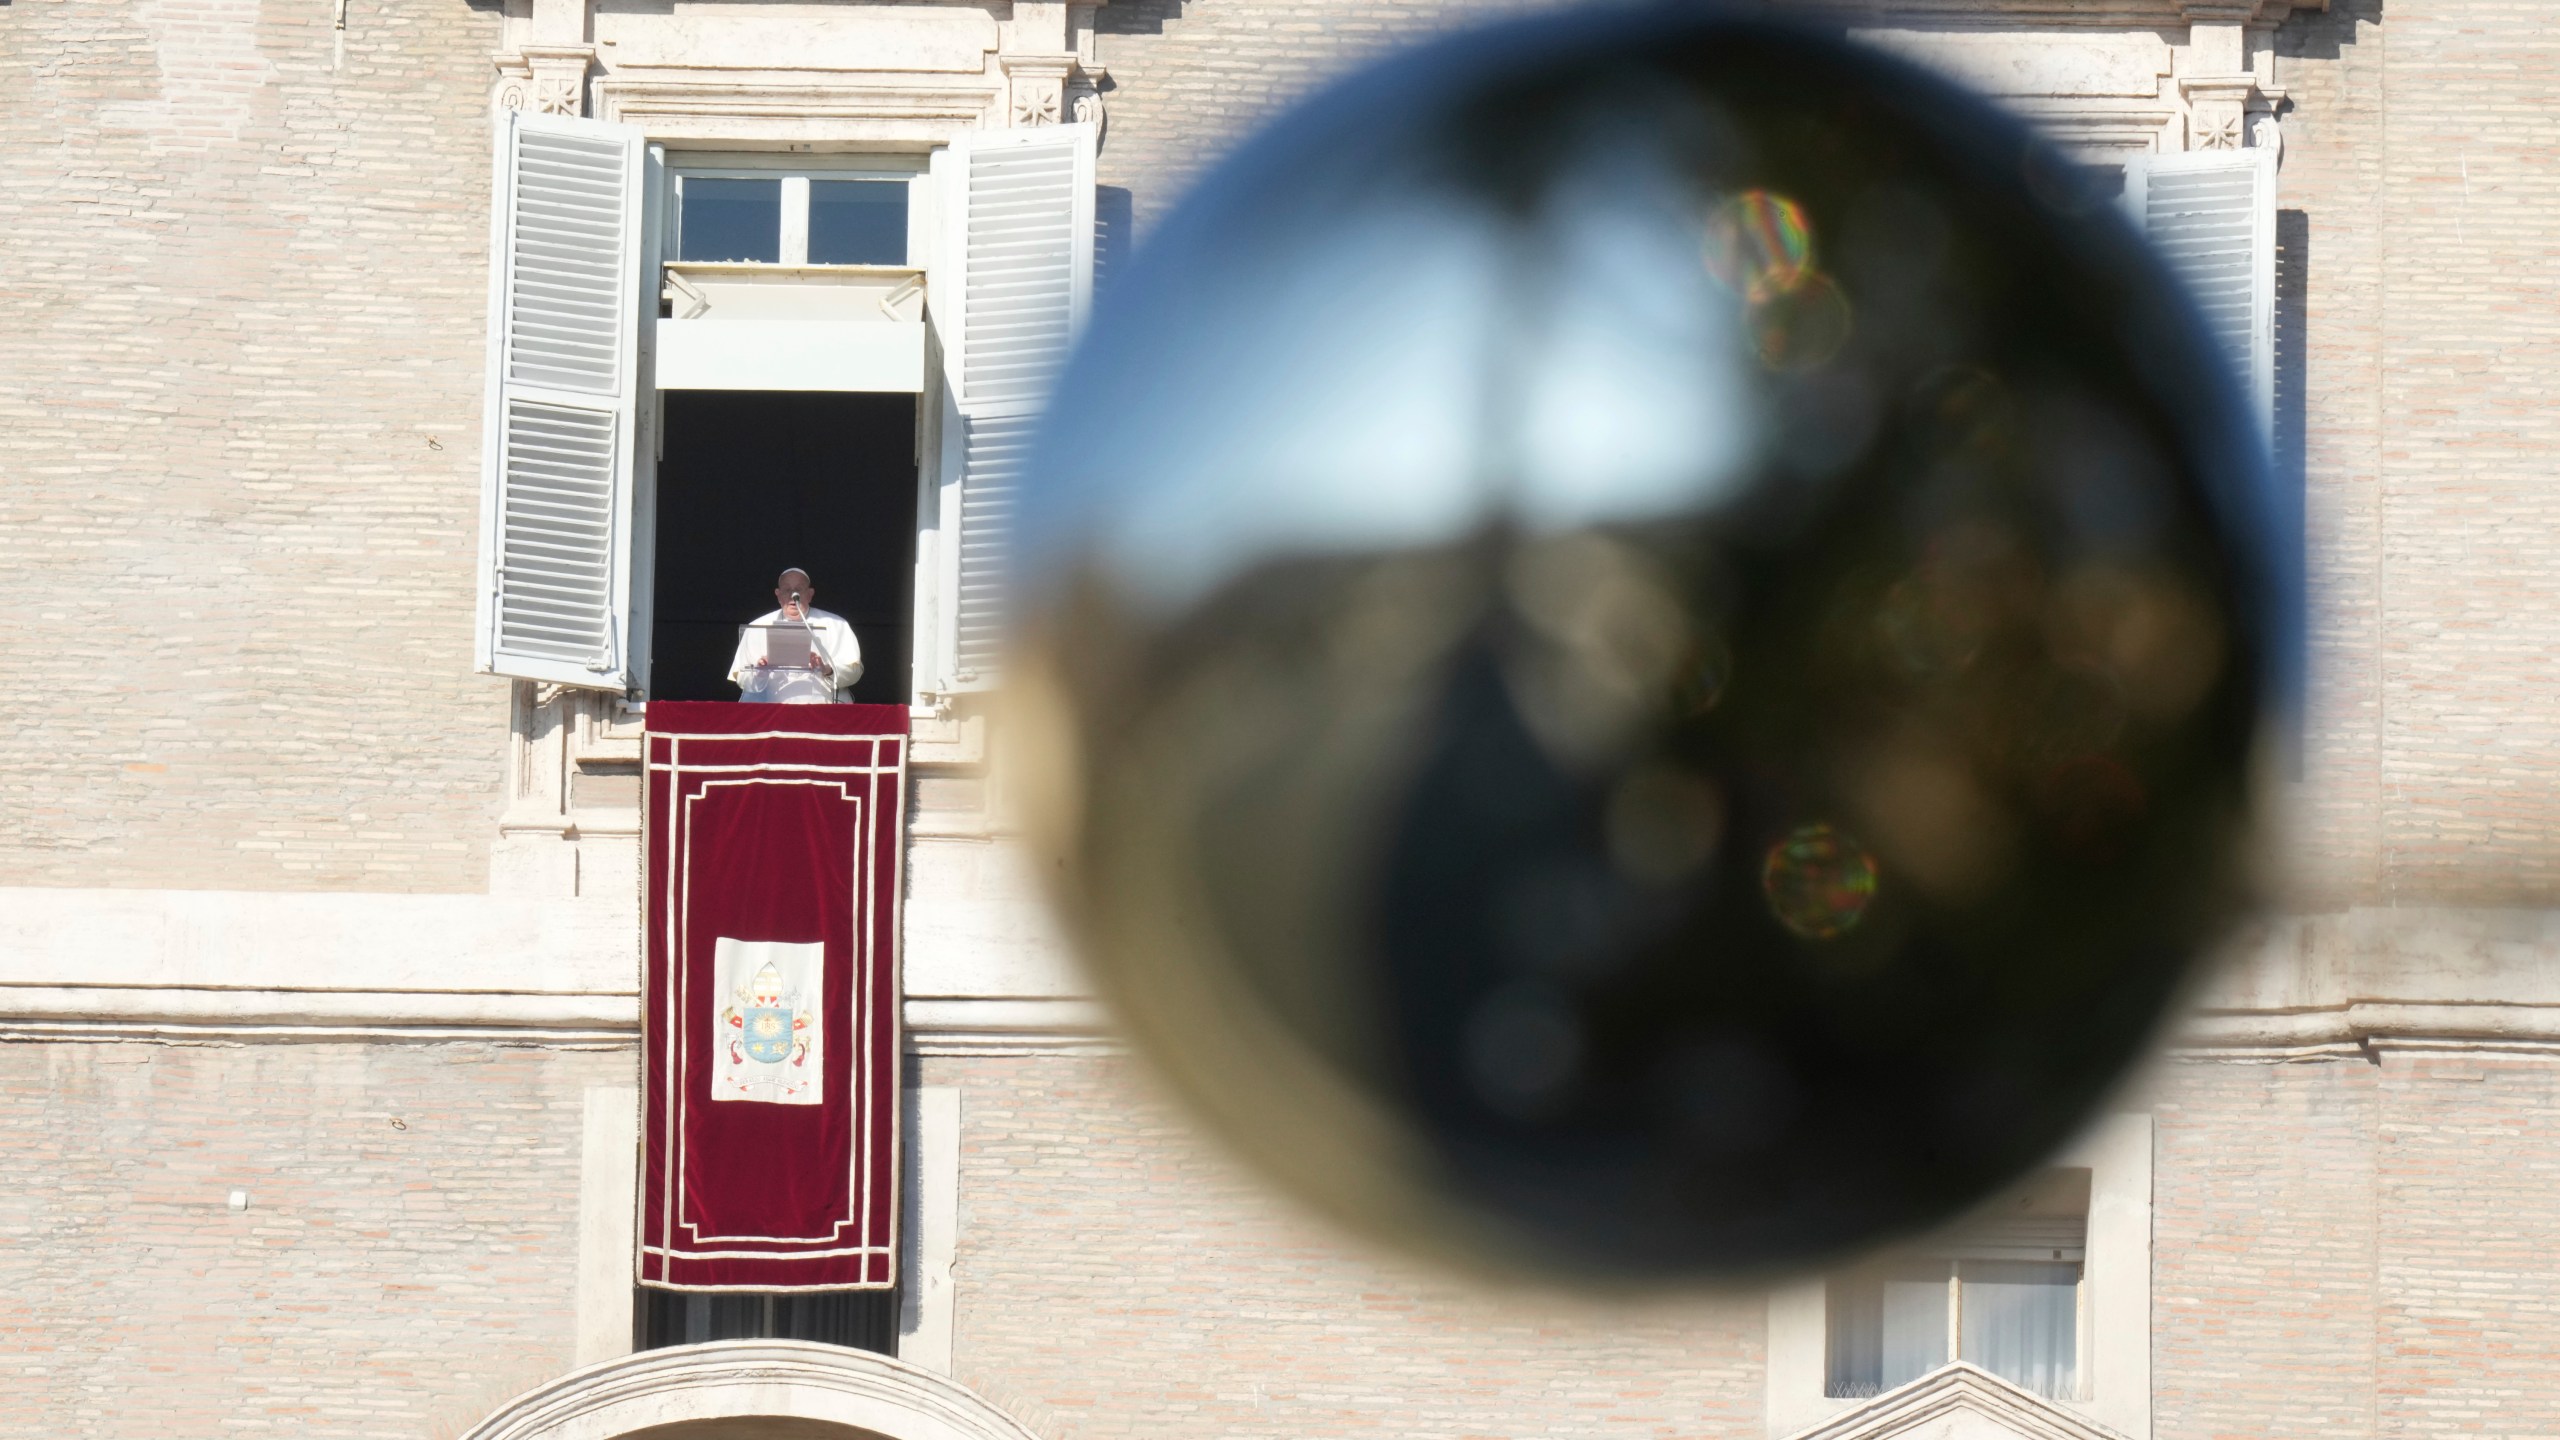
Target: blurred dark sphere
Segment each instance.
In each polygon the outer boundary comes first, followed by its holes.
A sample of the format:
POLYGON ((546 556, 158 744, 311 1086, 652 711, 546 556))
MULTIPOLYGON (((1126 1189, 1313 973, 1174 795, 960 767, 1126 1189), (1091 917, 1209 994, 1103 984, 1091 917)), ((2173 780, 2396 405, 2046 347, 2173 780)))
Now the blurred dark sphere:
POLYGON ((1213 1126, 1289 1191, 1392 1243, 1478 1267, 1606 1284, 1692 1283, 1801 1267, 1934 1224, 2017 1178, 2086 1121, 2145 1044, 2197 955, 2250 900, 2252 756, 2292 643, 2255 429, 2191 308, 2087 172, 1984 103, 1903 64, 1806 31, 1691 7, 1521 22, 1408 54, 1306 103, 1204 184, 1118 278, 1061 386, 1020 502, 1015 768, 1073 933, 1131 1036, 1213 1126))

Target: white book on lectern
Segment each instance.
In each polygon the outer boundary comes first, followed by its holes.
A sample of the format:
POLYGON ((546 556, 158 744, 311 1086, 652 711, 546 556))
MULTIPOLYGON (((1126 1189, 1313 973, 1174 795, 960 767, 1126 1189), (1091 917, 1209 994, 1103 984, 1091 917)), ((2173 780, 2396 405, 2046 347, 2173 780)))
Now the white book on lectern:
POLYGON ((765 657, 771 667, 809 669, 811 652, 816 648, 811 627, 803 623, 784 621, 761 626, 765 633, 765 657))

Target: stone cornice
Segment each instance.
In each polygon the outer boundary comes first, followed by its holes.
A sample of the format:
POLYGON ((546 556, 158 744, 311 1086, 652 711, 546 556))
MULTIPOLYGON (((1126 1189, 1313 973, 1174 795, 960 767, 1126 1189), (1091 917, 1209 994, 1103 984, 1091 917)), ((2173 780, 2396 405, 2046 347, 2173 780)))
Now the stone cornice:
POLYGON ((981 77, 917 77, 825 72, 750 73, 657 67, 646 71, 618 71, 595 82, 599 117, 638 126, 658 140, 801 141, 853 138, 937 144, 980 126, 1001 101, 1002 86, 981 77))
MULTIPOLYGON (((0 1039, 216 1041, 452 1040, 628 1046, 638 1035, 636 898, 239 892, 0 888, 0 1039)), ((2441 906, 2356 908, 2266 917, 2238 939, 2162 1040, 2173 1058, 2285 1060, 2435 1050, 2560 1055, 2560 910, 2441 906)), ((906 908, 905 1019, 909 1050, 923 1054, 1032 1054, 1117 1048, 1105 1015, 1083 990, 1030 890, 954 898, 941 887, 989 885, 985 844, 918 838, 910 869, 927 880, 906 908)))
MULTIPOLYGON (((0 985, 0 1042, 144 1042, 174 1044, 409 1043, 486 1042, 565 1048, 628 1048, 639 1042, 639 997, 630 993, 291 990, 203 987, 105 987, 0 985)), ((921 998, 904 1001, 901 1026, 906 1054, 951 1056, 1116 1053, 1123 1047, 1099 1002, 1075 997, 921 998)))
POLYGON ((1864 24, 1924 23, 1979 28, 2119 28, 2131 26, 2178 26, 2202 23, 2269 25, 2279 23, 2295 11, 2326 12, 2330 0, 2084 0, 1883 0, 1776 0, 1771 10, 1864 24))
POLYGON ((2389 1052, 2560 1054, 2560 1005, 2432 1003, 2362 1000, 2330 1006, 2288 1011, 2205 1011, 2191 1015, 2179 1029, 2169 1052, 2172 1059, 2245 1059, 2284 1061, 2347 1057, 2378 1058, 2389 1052))
MULTIPOLYGON (((476 1041, 618 1047, 638 1042, 639 936, 636 898, 176 891, 0 888, 0 1039, 252 1043, 476 1041)), ((982 906, 960 903, 907 908, 905 1045, 916 1054, 1081 1053, 1116 1046, 1100 1007, 1082 995, 1046 933, 1021 928, 1029 900, 982 906)))

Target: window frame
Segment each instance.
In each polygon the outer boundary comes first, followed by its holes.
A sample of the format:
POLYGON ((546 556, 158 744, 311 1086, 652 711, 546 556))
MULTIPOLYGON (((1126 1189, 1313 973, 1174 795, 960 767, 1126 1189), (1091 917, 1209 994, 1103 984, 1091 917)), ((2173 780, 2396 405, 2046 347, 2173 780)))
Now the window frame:
MULTIPOLYGON (((1940 1352, 1945 1358, 1936 1369, 1959 1360, 1990 1371, 1990 1365, 1964 1352, 1965 1270, 1970 1265, 2005 1263, 1961 1254, 1924 1250, 1872 1268, 1877 1271, 1936 1272, 1928 1281, 1945 1289, 1940 1352)), ((2064 1403, 2083 1402, 2089 1397, 2092 1338, 2089 1269, 2085 1254, 2078 1260, 2020 1262, 2032 1264, 2071 1264, 2077 1273, 2073 1283, 2073 1369, 2071 1393, 2042 1397, 2064 1403)), ((1832 1394, 1833 1348, 1839 1334, 1831 1302, 1843 1284, 1860 1282, 1868 1278, 1855 1270, 1825 1276, 1825 1400, 1864 1401, 1908 1381, 1889 1383, 1866 1395, 1832 1394)))
MULTIPOLYGON (((672 274, 749 270, 764 272, 897 273, 926 277, 929 294, 933 277, 947 266, 943 219, 945 178, 937 172, 937 160, 954 142, 945 139, 924 150, 741 151, 687 148, 679 140, 655 140, 663 150, 662 217, 657 232, 661 266, 672 274), (690 262, 680 260, 682 181, 684 177, 785 179, 782 224, 784 239, 777 262, 690 262), (889 180, 908 184, 906 258, 902 265, 805 264, 808 179, 889 180), (799 263, 793 263, 792 177, 797 176, 800 205, 797 233, 799 263)), ((945 382, 938 366, 928 364, 918 395, 918 508, 909 709, 919 715, 937 713, 935 701, 942 692, 940 617, 949 606, 939 562, 932 559, 938 540, 938 509, 944 485, 938 448, 945 382)), ((635 683, 634 713, 645 713, 648 678, 644 656, 635 683)), ((654 484, 646 500, 654 512, 654 484)), ((651 593, 635 586, 636 597, 651 593)))
POLYGON ((881 265, 811 263, 807 258, 810 182, 816 180, 905 182, 908 187, 905 259, 891 268, 921 269, 933 237, 920 189, 930 183, 927 157, 899 152, 752 153, 670 150, 667 157, 667 219, 662 228, 662 263, 674 265, 748 265, 762 268, 845 269, 885 268, 881 265), (684 184, 687 179, 778 179, 781 183, 778 245, 776 261, 687 261, 680 259, 684 184))
MULTIPOLYGON (((627 714, 642 714, 652 690, 656 463, 664 437, 658 354, 670 326, 693 318, 663 314, 667 286, 753 271, 758 283, 865 276, 923 280, 921 312, 912 320, 891 313, 889 323, 916 330, 918 503, 911 710, 920 715, 947 715, 965 694, 997 685, 991 666, 973 663, 964 637, 987 631, 1001 584, 969 584, 964 550, 984 561, 976 496, 985 488, 987 513, 1000 515, 1011 472, 972 451, 970 428, 1025 424, 1040 403, 991 380, 973 389, 971 360, 1001 381, 1025 348, 1049 344, 1044 331, 1023 340, 1020 325, 992 324, 979 347, 969 337, 967 293, 973 282, 1021 307, 968 261, 981 218, 967 202, 971 187, 1041 151, 1060 148, 1057 217, 1027 216, 1019 201, 986 207, 986 227, 1046 226, 1064 249, 1067 272, 1033 301, 1064 310, 1068 335, 1081 326, 1092 287, 1095 123, 985 131, 961 127, 928 143, 882 148, 796 142, 749 150, 700 144, 620 123, 570 118, 558 123, 628 135, 646 167, 634 201, 634 251, 644 280, 634 298, 636 358, 627 443, 616 448, 616 473, 628 517, 609 563, 617 589, 607 615, 616 624, 614 667, 548 668, 539 673, 482 658, 481 669, 543 684, 618 695, 627 714), (680 262, 682 182, 692 177, 795 179, 782 209, 792 244, 773 262, 680 262), (806 258, 807 184, 819 179, 884 180, 906 183, 906 264, 790 264, 806 258)), ((483 456, 482 528, 497 511, 495 469, 483 456)), ((500 167, 496 226, 509 214, 513 171, 500 167)), ((503 276, 493 267, 490 316, 505 315, 503 276)), ((481 583, 484 630, 496 572, 484 563, 481 583)), ((998 276, 1015 261, 1005 243, 989 242, 998 276)))

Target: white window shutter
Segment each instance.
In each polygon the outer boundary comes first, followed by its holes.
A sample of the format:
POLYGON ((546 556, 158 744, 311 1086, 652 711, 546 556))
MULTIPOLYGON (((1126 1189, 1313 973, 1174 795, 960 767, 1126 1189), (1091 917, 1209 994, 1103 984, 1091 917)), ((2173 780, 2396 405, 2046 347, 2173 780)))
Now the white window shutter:
POLYGON ((956 519, 947 520, 946 684, 953 690, 984 689, 996 680, 1004 609, 1002 584, 1018 488, 1029 444, 1050 386, 1089 305, 1093 264, 1096 130, 1081 123, 1022 130, 973 133, 954 145, 950 168, 946 270, 935 298, 944 311, 940 331, 963 434, 952 448, 960 463, 956 519))
POLYGON ((496 151, 477 662, 483 672, 598 689, 626 691, 635 678, 630 633, 642 328, 655 311, 644 299, 645 146, 635 129, 596 121, 510 112, 500 116, 496 151))
POLYGON ((2274 343, 2277 152, 2270 147, 2140 155, 2127 165, 2125 202, 2133 217, 2187 286, 2230 360, 2265 434, 2272 433, 2275 369, 2274 343))

